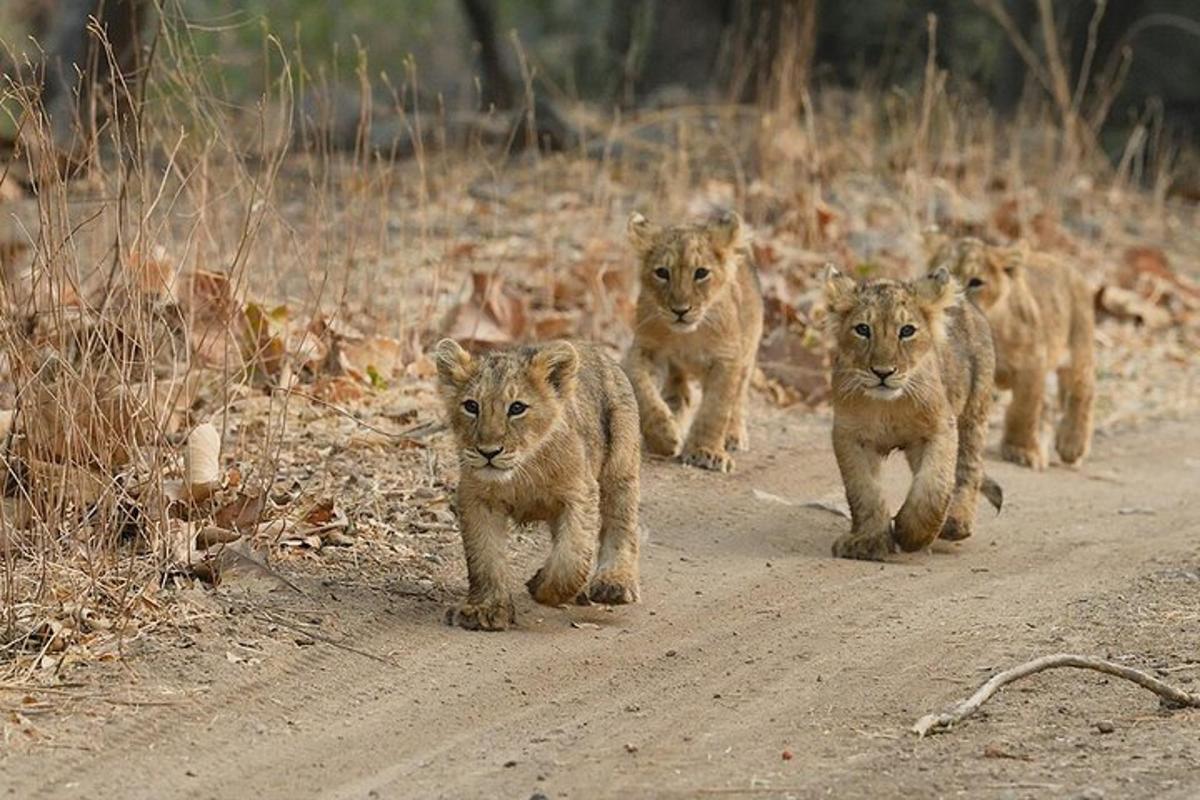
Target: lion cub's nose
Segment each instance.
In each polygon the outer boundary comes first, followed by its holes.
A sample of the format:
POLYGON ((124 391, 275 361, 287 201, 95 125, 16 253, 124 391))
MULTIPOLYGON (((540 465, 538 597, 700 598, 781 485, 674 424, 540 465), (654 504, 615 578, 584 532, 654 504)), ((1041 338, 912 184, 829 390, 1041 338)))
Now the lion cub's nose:
POLYGON ((477 452, 490 462, 495 456, 500 454, 504 449, 501 447, 492 448, 477 447, 477 452))
POLYGON ((881 381, 885 380, 896 372, 896 368, 886 368, 872 367, 871 370, 881 381))
POLYGON ((691 309, 690 305, 689 307, 679 308, 671 308, 672 312, 679 318, 682 319, 691 309))

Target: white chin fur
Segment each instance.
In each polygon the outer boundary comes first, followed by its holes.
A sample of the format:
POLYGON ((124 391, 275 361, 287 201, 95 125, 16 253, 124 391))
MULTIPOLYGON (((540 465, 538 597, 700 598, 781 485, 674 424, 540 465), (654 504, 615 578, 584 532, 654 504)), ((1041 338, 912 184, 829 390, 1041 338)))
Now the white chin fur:
POLYGON ((504 482, 511 480, 514 472, 511 468, 506 469, 489 466, 475 468, 475 473, 477 477, 485 481, 504 482))
POLYGON ((874 386, 865 390, 865 394, 871 398, 888 401, 896 399, 902 395, 902 389, 888 386, 874 386))

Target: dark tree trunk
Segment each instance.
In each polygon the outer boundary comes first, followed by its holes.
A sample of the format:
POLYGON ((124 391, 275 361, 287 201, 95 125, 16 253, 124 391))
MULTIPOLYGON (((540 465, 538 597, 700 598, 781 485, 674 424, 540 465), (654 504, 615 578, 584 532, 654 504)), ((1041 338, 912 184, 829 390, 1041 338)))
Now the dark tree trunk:
POLYGON ((520 145, 531 139, 541 148, 559 150, 576 145, 580 135, 549 100, 535 93, 533 108, 529 108, 519 83, 514 77, 511 69, 505 63, 496 30, 497 0, 462 0, 462 7, 480 51, 482 75, 482 101, 485 109, 492 108, 522 111, 522 118, 513 144, 520 145), (532 117, 534 130, 530 131, 527 123, 532 117))
POLYGON ((497 38, 495 22, 496 0, 463 0, 463 7, 474 37, 480 49, 482 93, 481 101, 484 108, 512 109, 514 105, 514 89, 504 67, 497 38))
POLYGON ((55 145, 60 151, 75 153, 87 150, 101 125, 111 119, 125 125, 136 101, 139 84, 146 66, 143 62, 143 30, 151 9, 147 0, 42 0, 31 19, 34 37, 41 42, 46 54, 42 101, 51 123, 55 145), (93 17, 104 38, 88 27, 93 17))

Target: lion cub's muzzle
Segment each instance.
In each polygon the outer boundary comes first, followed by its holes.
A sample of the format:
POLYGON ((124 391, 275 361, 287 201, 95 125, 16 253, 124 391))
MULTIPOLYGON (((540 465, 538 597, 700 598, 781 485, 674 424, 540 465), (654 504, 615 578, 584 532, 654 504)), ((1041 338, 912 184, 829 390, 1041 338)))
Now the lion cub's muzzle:
POLYGON ((464 448, 461 452, 461 459, 464 465, 476 470, 480 477, 502 479, 510 477, 511 470, 516 466, 518 459, 517 454, 501 446, 490 445, 464 448))
POLYGON ((870 380, 864 389, 865 393, 875 398, 887 400, 894 399, 902 393, 905 380, 905 376, 899 373, 895 367, 871 367, 869 372, 870 380))
POLYGON ((706 311, 701 307, 693 306, 680 306, 662 309, 663 313, 668 319, 673 329, 685 332, 696 330, 706 311))

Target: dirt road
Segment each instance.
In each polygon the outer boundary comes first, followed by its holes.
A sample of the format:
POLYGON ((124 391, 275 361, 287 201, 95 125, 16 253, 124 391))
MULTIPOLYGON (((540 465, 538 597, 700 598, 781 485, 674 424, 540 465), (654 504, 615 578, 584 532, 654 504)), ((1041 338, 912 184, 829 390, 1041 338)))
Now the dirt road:
MULTIPOLYGON (((142 692, 161 689, 170 704, 125 706, 102 722, 83 715, 64 721, 54 743, 0 756, 0 787, 21 798, 381 798, 808 797, 1200 797, 1200 713, 1159 711, 1151 694, 1089 672, 1036 675, 996 696, 981 715, 949 734, 918 741, 906 731, 916 717, 968 694, 992 670, 1056 650, 1095 653, 1162 670, 1194 691, 1200 666, 1200 420, 1162 422, 1098 440, 1086 468, 1037 474, 991 460, 988 469, 1005 487, 1009 503, 999 518, 983 512, 975 539, 881 565, 833 560, 828 547, 848 521, 827 511, 782 503, 841 498, 828 440, 828 419, 762 410, 754 431, 756 447, 727 478, 655 461, 644 472, 644 603, 631 609, 543 609, 521 600, 522 629, 494 635, 451 630, 440 623, 443 605, 465 588, 461 578, 426 595, 386 583, 375 586, 312 579, 309 599, 279 595, 273 600, 343 633, 342 647, 280 633, 253 653, 230 646, 185 647, 131 664, 142 692)), ((541 536, 517 542, 520 576, 528 575, 544 542, 541 536)), ((889 464, 889 480, 898 492, 906 476, 899 457, 889 464)))

